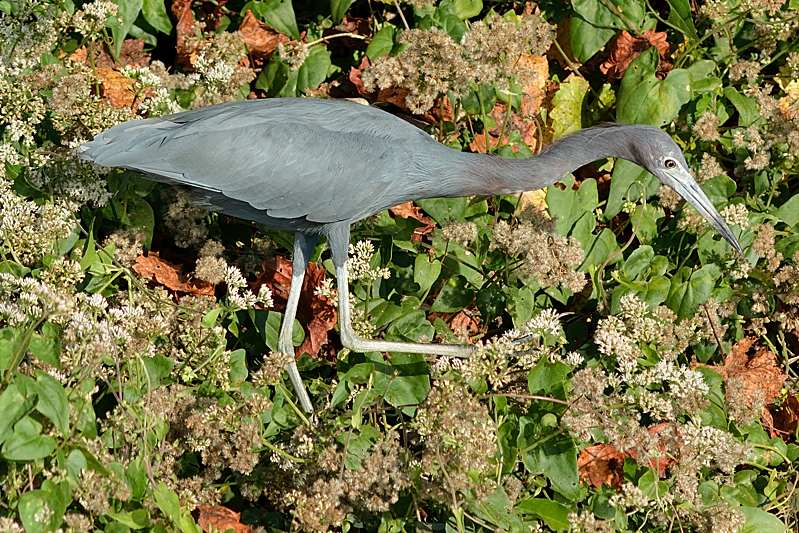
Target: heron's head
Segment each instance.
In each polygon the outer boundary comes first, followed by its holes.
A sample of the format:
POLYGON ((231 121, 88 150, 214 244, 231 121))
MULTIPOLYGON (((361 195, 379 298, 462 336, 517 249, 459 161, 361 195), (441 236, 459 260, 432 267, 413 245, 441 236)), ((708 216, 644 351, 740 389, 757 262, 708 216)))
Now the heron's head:
POLYGON ((653 174, 665 185, 671 188, 695 208, 736 250, 739 254, 743 253, 740 244, 714 206, 700 187, 691 172, 680 149, 670 136, 658 128, 646 126, 637 126, 634 135, 634 140, 630 145, 632 153, 630 158, 653 174))

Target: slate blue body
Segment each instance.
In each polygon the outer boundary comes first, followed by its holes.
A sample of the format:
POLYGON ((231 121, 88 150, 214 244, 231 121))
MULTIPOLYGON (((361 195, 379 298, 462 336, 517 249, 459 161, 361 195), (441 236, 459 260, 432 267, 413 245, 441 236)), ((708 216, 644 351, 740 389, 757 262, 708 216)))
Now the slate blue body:
MULTIPOLYGON (((395 351, 460 356, 470 353, 470 347, 369 340, 357 337, 350 323, 346 262, 351 224, 381 210, 406 201, 435 197, 504 194, 545 187, 579 166, 607 157, 620 157, 641 165, 690 202, 740 253, 737 240, 692 176, 680 149, 668 135, 652 126, 612 124, 586 129, 554 142, 533 158, 512 161, 491 155, 462 153, 442 145, 416 126, 379 109, 347 101, 285 98, 235 102, 152 119, 131 121, 112 128, 79 148, 80 157, 101 165, 133 169, 159 181, 187 186, 198 203, 224 213, 295 233, 292 283, 280 334, 279 351, 292 351, 292 325, 307 260, 320 236, 327 238, 336 270, 339 301, 340 333, 343 346, 359 351, 395 351)), ((313 408, 295 364, 288 369, 303 408, 310 412, 313 408)))

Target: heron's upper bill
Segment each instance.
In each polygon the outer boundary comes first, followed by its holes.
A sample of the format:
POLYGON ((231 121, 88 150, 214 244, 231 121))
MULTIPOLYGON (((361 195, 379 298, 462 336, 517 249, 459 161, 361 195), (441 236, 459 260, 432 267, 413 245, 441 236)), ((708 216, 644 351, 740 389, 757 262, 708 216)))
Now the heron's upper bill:
POLYGON ((710 200, 690 173, 679 166, 668 173, 676 185, 675 190, 703 216, 734 248, 741 255, 743 255, 743 250, 738 240, 710 200))

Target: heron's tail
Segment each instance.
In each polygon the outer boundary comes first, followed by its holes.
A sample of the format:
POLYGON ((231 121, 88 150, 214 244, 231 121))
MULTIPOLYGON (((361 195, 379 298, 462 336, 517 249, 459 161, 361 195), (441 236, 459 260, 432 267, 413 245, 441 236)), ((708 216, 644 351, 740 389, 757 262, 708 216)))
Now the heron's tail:
POLYGON ((95 136, 93 140, 80 145, 77 151, 80 159, 93 162, 99 165, 112 167, 116 166, 124 167, 131 163, 132 156, 159 144, 165 141, 170 131, 178 125, 172 122, 158 118, 141 120, 134 120, 118 125, 95 136))

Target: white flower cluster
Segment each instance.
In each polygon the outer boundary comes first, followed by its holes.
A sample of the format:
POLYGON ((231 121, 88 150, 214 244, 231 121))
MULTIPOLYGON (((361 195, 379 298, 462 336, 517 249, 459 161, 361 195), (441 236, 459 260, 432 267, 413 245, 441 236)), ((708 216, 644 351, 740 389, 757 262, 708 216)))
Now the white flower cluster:
POLYGON ((703 466, 708 467, 714 465, 724 472, 729 474, 733 472, 736 466, 745 460, 750 452, 750 448, 737 440, 732 434, 714 427, 703 425, 699 422, 692 420, 682 427, 682 436, 684 449, 691 451, 691 457, 683 458, 698 462, 703 466))
POLYGON ((116 16, 118 12, 118 5, 109 0, 95 0, 91 2, 83 5, 81 9, 77 10, 73 16, 71 22, 76 31, 87 37, 99 37, 109 18, 116 16))
POLYGON ((161 77, 153 71, 153 67, 162 72, 166 72, 166 67, 160 61, 153 61, 149 66, 137 67, 125 65, 120 70, 123 75, 137 82, 133 89, 142 96, 138 103, 138 111, 142 114, 154 116, 179 112, 183 110, 179 103, 171 96, 161 77))
POLYGON ((617 360, 617 366, 622 374, 628 376, 633 374, 637 368, 638 364, 638 359, 641 355, 640 350, 633 339, 627 335, 627 329, 623 320, 616 316, 609 316, 599 322, 594 338, 595 342, 600 353, 606 356, 615 356, 617 360))
POLYGON ((229 303, 237 310, 249 309, 260 303, 267 307, 273 306, 272 291, 265 285, 261 286, 257 295, 247 288, 247 282, 242 273, 237 267, 228 265, 226 269, 224 278, 227 288, 227 295, 229 303))
POLYGON ((39 204, 21 197, 14 192, 7 181, 0 180, 0 249, 10 254, 24 264, 33 264, 52 251, 56 242, 67 237, 75 226, 76 222, 73 214, 75 206, 69 203, 39 204))
POLYGON ((35 186, 41 189, 50 189, 55 197, 68 199, 79 206, 88 205, 94 207, 104 207, 113 195, 107 188, 107 181, 101 177, 111 170, 92 164, 83 162, 74 157, 64 158, 53 157, 49 165, 37 168, 30 168, 28 179, 35 186))
POLYGON ((362 240, 354 245, 350 244, 349 249, 349 258, 347 265, 350 280, 363 280, 369 282, 379 279, 388 279, 391 274, 389 268, 372 267, 371 263, 375 253, 375 248, 371 241, 362 240))
POLYGON ((748 229, 750 225, 748 217, 748 208, 742 203, 735 204, 730 204, 721 210, 720 214, 728 224, 738 226, 743 230, 748 229))

